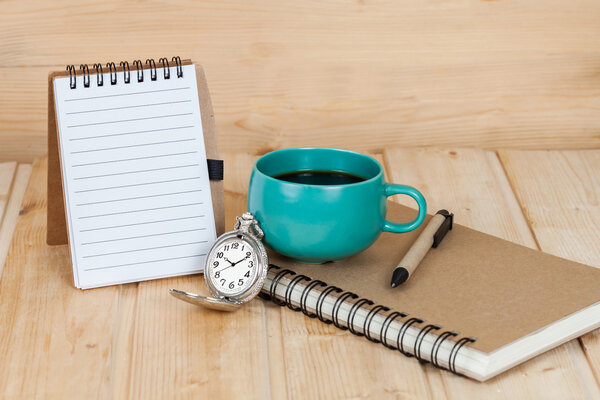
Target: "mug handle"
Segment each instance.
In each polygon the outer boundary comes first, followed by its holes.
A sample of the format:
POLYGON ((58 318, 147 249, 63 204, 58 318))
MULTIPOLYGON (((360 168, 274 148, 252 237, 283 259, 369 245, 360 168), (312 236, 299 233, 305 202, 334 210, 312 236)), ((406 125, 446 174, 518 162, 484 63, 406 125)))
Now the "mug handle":
POLYGON ((425 220, 427 206, 425 198, 418 190, 410 186, 397 184, 384 183, 384 195, 387 197, 398 194, 404 194, 413 198, 418 203, 418 215, 412 222, 406 223, 396 223, 386 220, 384 222, 383 231, 397 233, 409 232, 417 228, 425 220))

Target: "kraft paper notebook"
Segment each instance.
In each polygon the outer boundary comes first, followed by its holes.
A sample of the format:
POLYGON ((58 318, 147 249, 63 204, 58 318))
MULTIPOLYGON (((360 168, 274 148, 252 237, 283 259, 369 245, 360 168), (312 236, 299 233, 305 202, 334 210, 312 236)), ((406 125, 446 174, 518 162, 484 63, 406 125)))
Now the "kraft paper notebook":
MULTIPOLYGON (((383 233, 373 246, 362 253, 340 262, 317 265, 299 263, 270 252, 271 269, 261 294, 306 315, 330 323, 405 354, 481 381, 486 380, 520 363, 600 326, 600 269, 559 258, 455 224, 438 248, 429 251, 414 275, 404 284, 394 289, 390 288, 390 274, 426 224, 407 234, 383 233)), ((388 219, 395 221, 412 220, 415 210, 389 202, 388 219)))
POLYGON ((112 63, 90 67, 82 65, 79 71, 69 65, 66 72, 56 72, 49 75, 48 124, 48 204, 47 243, 53 245, 70 243, 75 286, 87 288, 201 272, 207 250, 224 228, 223 165, 218 156, 214 118, 206 81, 202 68, 175 56, 171 61, 161 59, 158 65, 152 60, 121 63, 119 67, 112 63))

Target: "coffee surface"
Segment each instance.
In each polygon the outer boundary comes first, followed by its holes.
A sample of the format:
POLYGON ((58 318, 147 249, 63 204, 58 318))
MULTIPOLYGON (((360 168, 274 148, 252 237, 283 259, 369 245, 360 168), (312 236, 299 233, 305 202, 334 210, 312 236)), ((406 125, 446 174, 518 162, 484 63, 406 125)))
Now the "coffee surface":
POLYGON ((355 175, 339 171, 306 170, 301 171, 295 171, 277 175, 274 178, 285 181, 294 183, 318 185, 339 185, 356 183, 364 181, 365 178, 355 175))

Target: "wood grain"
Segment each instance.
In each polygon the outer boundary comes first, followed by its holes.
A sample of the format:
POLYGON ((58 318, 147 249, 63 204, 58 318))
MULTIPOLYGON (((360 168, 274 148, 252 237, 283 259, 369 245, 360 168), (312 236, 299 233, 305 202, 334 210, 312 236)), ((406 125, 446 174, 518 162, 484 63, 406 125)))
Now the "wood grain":
POLYGON ((45 152, 46 79, 49 71, 65 69, 65 65, 178 55, 194 59, 206 69, 223 150, 259 154, 273 148, 303 145, 341 146, 356 149, 377 151, 389 146, 455 145, 484 147, 583 148, 599 146, 600 53, 596 52, 596 39, 600 33, 600 3, 591 0, 531 2, 517 2, 469 0, 447 3, 431 0, 402 2, 320 1, 285 3, 272 0, 215 2, 190 0, 136 2, 96 0, 88 2, 72 0, 49 3, 38 0, 29 2, 5 1, 0 16, 0 138, 0 159, 29 160, 45 152))
POLYGON ((14 161, 10 162, 0 163, 0 198, 4 198, 8 197, 12 185, 13 179, 14 174, 18 164, 14 161))
MULTIPOLYGON (((16 170, 17 162, 6 162, 4 163, 0 163, 0 228, 2 225, 2 223, 12 184, 15 170, 16 170)), ((8 247, 8 243, 4 246, 8 247)), ((0 266, 2 264, 0 261, 0 266)))
MULTIPOLYGON (((600 394, 598 386, 598 334, 584 336, 582 344, 574 340, 483 384, 425 366, 359 338, 260 300, 232 316, 200 310, 170 298, 166 292, 169 287, 202 291, 202 278, 193 276, 81 291, 73 287, 68 248, 45 246, 45 159, 35 164, 21 210, 15 233, 0 286, 0 351, 4 356, 0 368, 0 397, 14 398, 85 397, 120 398, 193 398, 216 397, 268 398, 425 398, 436 399, 499 398, 598 398, 600 394)), ((528 220, 541 247, 561 256, 563 242, 576 244, 585 235, 596 237, 598 179, 592 171, 599 169, 598 151, 560 152, 501 152, 502 165, 494 153, 471 149, 395 149, 372 155, 384 162, 389 180, 417 186, 428 199, 430 210, 446 207, 455 213, 459 222, 532 247, 536 246, 528 220), (521 206, 510 188, 516 189, 521 206)), ((245 209, 245 195, 255 155, 225 153, 227 221, 245 209)), ((597 266, 594 253, 588 249, 565 254, 597 266)), ((10 167, 17 172, 11 187, 16 189, 20 167, 10 167)))
MULTIPOLYGON (((2 275, 3 267, 9 248, 18 217, 22 201, 29 179, 31 172, 31 165, 25 164, 20 164, 17 168, 13 179, 7 180, 6 168, 0 168, 0 179, 4 180, 4 184, 0 181, 0 278, 2 275), (6 196, 1 195, 6 189, 10 189, 10 196, 7 190, 6 196)), ((10 165, 10 162, 8 170, 15 171, 16 164, 10 165)), ((1 167, 7 164, 0 164, 1 167)))
POLYGON ((118 286, 87 291, 80 291, 74 287, 68 247, 49 247, 45 245, 46 161, 42 160, 35 164, 18 217, 18 221, 0 284, 0 352, 2 359, 0 366, 0 398, 95 398, 105 385, 110 384, 109 371, 112 359, 116 355, 112 352, 114 320, 118 314, 118 286))
MULTIPOLYGON (((597 173, 600 169, 600 151, 559 151, 553 152, 531 151, 501 151, 500 157, 541 249, 550 253, 600 268, 600 248, 598 241, 600 234, 600 178, 597 173)), ((600 329, 580 338, 587 357, 596 375, 596 379, 600 382, 600 329)))
MULTIPOLYGON (((481 231, 534 248, 536 244, 495 153, 472 149, 392 149, 383 153, 391 181, 417 187, 426 197, 430 214, 444 207, 454 213, 456 222, 481 231)), ((600 391, 584 358, 581 347, 575 341, 575 345, 562 346, 541 355, 487 382, 477 383, 454 376, 446 371, 440 371, 430 366, 425 369, 428 375, 441 374, 441 382, 430 379, 433 392, 445 392, 449 399, 475 398, 498 399, 535 398, 543 393, 544 398, 584 398, 588 394, 600 397, 600 391), (582 368, 585 373, 578 373, 582 368)), ((404 202, 404 196, 396 196, 398 201, 404 202)), ((404 204, 410 205, 412 200, 404 204)))
MULTIPOLYGON (((117 398, 248 398, 262 399, 270 398, 273 393, 280 393, 284 380, 273 380, 269 373, 277 366, 278 353, 270 351, 265 309, 262 302, 256 301, 233 314, 204 310, 179 301, 168 294, 168 288, 177 288, 207 295, 202 276, 197 275, 142 282, 127 293, 128 315, 121 320, 119 342, 127 356, 118 359, 113 367, 116 378, 121 380, 111 393, 117 398), (129 379, 119 378, 125 372, 129 379)), ((241 180, 248 170, 227 160, 227 182, 241 180)), ((237 196, 226 190, 226 221, 233 221, 232 210, 238 207, 237 196)), ((284 369, 282 364, 278 372, 283 374, 284 369)), ((233 227, 226 223, 226 230, 233 227)))

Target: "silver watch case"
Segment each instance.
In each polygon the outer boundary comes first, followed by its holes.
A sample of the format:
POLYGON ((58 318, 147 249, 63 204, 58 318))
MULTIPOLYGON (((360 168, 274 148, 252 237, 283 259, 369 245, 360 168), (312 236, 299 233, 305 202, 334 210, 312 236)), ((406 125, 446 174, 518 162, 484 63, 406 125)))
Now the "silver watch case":
POLYGON ((268 258, 266 250, 261 241, 248 231, 236 230, 224 234, 219 237, 212 247, 206 259, 204 270, 205 281, 211 295, 218 299, 236 304, 241 304, 249 301, 258 295, 263 285, 268 272, 268 258), (236 238, 249 244, 256 254, 258 259, 257 274, 255 280, 248 290, 235 296, 228 295, 220 291, 217 287, 213 285, 208 273, 211 266, 211 261, 222 243, 232 238, 236 238))

